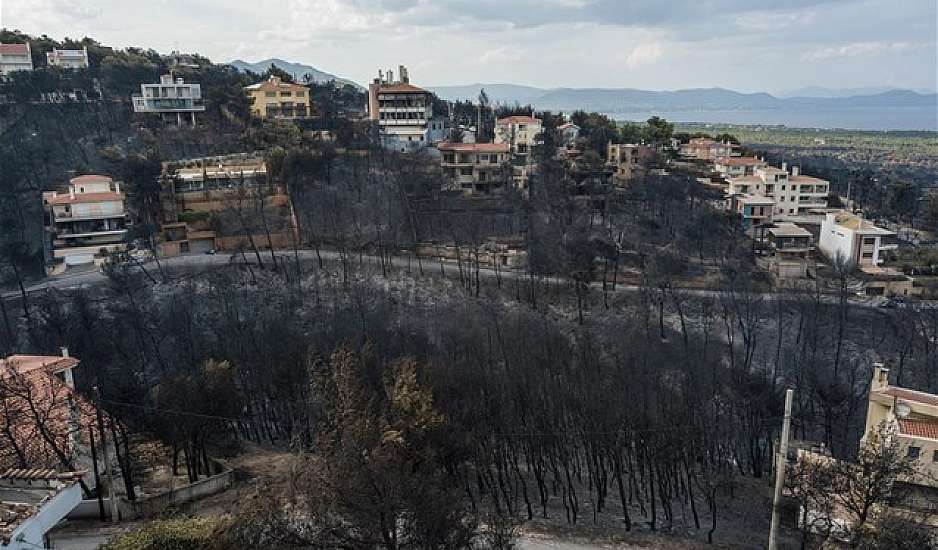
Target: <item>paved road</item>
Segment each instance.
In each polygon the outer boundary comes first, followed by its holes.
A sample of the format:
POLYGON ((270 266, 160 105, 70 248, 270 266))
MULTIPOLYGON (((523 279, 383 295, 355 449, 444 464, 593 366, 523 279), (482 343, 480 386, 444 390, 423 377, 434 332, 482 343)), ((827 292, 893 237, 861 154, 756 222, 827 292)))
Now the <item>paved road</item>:
MULTIPOLYGON (((190 254, 160 260, 162 266, 171 276, 172 272, 181 268, 197 268, 210 269, 233 263, 243 263, 242 254, 218 253, 213 255, 203 254, 190 254)), ((53 277, 26 287, 28 294, 48 289, 71 290, 99 285, 108 279, 100 269, 53 277)), ((482 265, 479 276, 490 279, 500 277, 504 280, 512 280, 527 277, 525 272, 501 270, 497 273, 491 268, 482 265)), ((396 269, 417 271, 417 259, 395 256, 389 260, 396 269)), ((727 290, 681 289, 684 294, 715 298, 731 293, 727 290)), ((422 258, 424 275, 439 275, 441 267, 436 258, 422 258)), ((758 293, 763 300, 794 300, 799 294, 787 292, 758 293)), ((380 256, 362 255, 361 262, 380 270, 381 260, 380 256)), ((332 262, 341 260, 341 256, 337 251, 323 250, 319 252, 323 260, 332 262)), ((296 252, 302 260, 313 261, 318 258, 315 250, 302 249, 296 252)), ((458 277, 459 265, 444 262, 442 268, 446 275, 458 277)), ((865 299, 851 298, 851 303, 858 307, 876 308, 877 304, 865 299)), ((637 292, 642 288, 635 285, 616 284, 616 292, 637 292)), ((149 261, 141 267, 158 279, 158 269, 155 261, 149 261)), ((5 300, 15 300, 20 298, 19 291, 9 291, 0 295, 5 300)), ((569 280, 562 277, 550 277, 542 280, 554 284, 568 284, 569 280)), ((277 256, 288 262, 293 260, 294 251, 278 251, 277 256)), ((837 297, 833 295, 823 295, 822 300, 829 303, 836 303, 837 297)), ((360 257, 355 253, 349 257, 350 264, 357 265, 360 257)), ((270 254, 262 252, 262 260, 269 264, 270 254)), ((594 282, 591 286, 595 289, 601 289, 601 282, 594 282)), ((253 261, 253 254, 248 254, 247 261, 253 261)))

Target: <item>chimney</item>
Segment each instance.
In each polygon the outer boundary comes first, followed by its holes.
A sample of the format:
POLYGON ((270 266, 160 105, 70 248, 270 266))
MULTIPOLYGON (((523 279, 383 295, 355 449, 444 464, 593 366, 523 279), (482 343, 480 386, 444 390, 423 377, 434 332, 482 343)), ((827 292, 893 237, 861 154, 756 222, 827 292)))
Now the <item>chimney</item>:
POLYGON ((394 75, 393 71, 389 69, 388 72, 388 82, 393 85, 395 83, 393 74, 394 75))
POLYGON ((69 187, 69 191, 70 199, 73 200, 75 199, 74 185, 70 185, 69 187))
POLYGON ((402 83, 408 83, 409 81, 408 73, 406 67, 403 65, 399 65, 399 77, 402 83))
POLYGON ((796 177, 799 176, 800 171, 800 167, 798 166, 792 166, 791 173, 791 175, 796 177))
POLYGON ((888 377, 889 369, 885 368, 884 363, 879 362, 873 364, 873 375, 871 383, 871 392, 879 391, 889 386, 888 377))
POLYGON ((65 346, 61 346, 61 354, 63 358, 68 358, 70 357, 69 352, 69 348, 65 346))
POLYGON ((781 170, 787 172, 788 167, 787 166, 787 162, 782 162, 781 166, 781 170))
POLYGON ((114 183, 115 187, 115 193, 120 194, 120 185, 119 181, 114 183))

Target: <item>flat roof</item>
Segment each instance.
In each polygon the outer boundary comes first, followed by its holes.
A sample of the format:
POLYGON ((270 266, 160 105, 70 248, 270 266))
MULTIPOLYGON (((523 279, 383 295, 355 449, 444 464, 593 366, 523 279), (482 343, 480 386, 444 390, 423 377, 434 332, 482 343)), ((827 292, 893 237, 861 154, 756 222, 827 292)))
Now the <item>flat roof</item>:
POLYGON ((505 143, 495 144, 497 143, 458 143, 444 142, 437 145, 437 148, 441 151, 468 152, 483 153, 507 153, 509 150, 509 144, 505 143))
POLYGON ((775 227, 769 228, 768 232, 777 237, 811 237, 811 232, 798 226, 797 224, 786 222, 780 222, 775 224, 775 227))

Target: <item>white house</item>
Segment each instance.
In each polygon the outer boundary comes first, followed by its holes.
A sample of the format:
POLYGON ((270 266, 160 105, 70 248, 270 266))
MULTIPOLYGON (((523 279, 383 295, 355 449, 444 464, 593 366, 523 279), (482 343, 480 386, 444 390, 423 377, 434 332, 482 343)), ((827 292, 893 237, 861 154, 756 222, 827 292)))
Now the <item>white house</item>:
POLYGON ((579 136, 580 127, 572 122, 568 122, 557 127, 557 131, 560 137, 560 144, 563 146, 569 146, 575 143, 575 142, 579 136))
POLYGON ((132 96, 134 112, 159 114, 161 118, 175 113, 178 125, 183 124, 183 115, 188 113, 192 124, 195 125, 196 119, 195 114, 205 110, 202 100, 200 85, 195 83, 184 83, 182 78, 174 79, 172 75, 162 75, 159 83, 149 84, 141 84, 141 94, 132 96))
POLYGON ((882 241, 883 237, 894 235, 891 231, 877 227, 871 222, 857 215, 844 211, 827 213, 821 225, 819 244, 819 249, 832 259, 840 257, 849 264, 860 267, 869 266, 877 266, 881 261, 880 257, 881 251, 896 248, 896 245, 884 245, 882 241))
POLYGON ((99 259, 101 250, 112 251, 125 249, 126 219, 123 194, 119 183, 106 176, 96 175, 84 175, 71 179, 66 192, 49 192, 42 195, 48 214, 47 230, 51 234, 54 259, 63 261, 66 266, 92 263, 99 259))
POLYGON ((533 146, 538 143, 543 129, 541 120, 530 116, 509 116, 496 120, 494 143, 508 143, 512 155, 526 158, 533 146))
POLYGON ((793 167, 790 174, 787 169, 787 164, 783 163, 781 168, 766 165, 754 167, 752 175, 729 178, 726 192, 729 197, 742 194, 772 198, 774 204, 773 213, 778 216, 796 216, 805 214, 814 209, 826 208, 829 185, 828 181, 817 178, 801 175, 798 167, 793 167))
POLYGON ((10 469, 0 474, 0 550, 30 550, 51 548, 45 535, 82 502, 82 491, 79 482, 82 474, 77 472, 59 473, 51 469, 10 469))
POLYGON ((33 70, 33 64, 30 47, 28 43, 22 44, 0 44, 0 76, 6 76, 15 71, 29 71, 33 70))
POLYGON ((87 48, 83 47, 82 49, 72 50, 65 49, 61 50, 53 48, 53 50, 46 53, 47 63, 49 66, 67 69, 81 69, 88 68, 89 64, 88 59, 87 48))

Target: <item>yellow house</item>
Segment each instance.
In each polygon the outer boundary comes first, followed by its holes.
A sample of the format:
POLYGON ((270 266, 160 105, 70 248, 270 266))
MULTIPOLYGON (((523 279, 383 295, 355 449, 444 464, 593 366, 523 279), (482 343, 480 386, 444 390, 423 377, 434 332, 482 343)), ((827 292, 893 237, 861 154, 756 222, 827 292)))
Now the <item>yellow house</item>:
POLYGON ((278 77, 272 75, 265 81, 244 87, 250 101, 252 115, 261 118, 279 118, 292 119, 310 116, 312 112, 308 88, 301 85, 284 82, 278 77))
POLYGON ((913 504, 923 504, 933 506, 932 501, 938 494, 938 396, 889 384, 888 378, 889 370, 876 363, 870 389, 865 434, 861 441, 865 441, 881 422, 885 422, 892 425, 909 458, 915 460, 923 475, 921 479, 907 480, 915 489, 911 498, 913 504))

